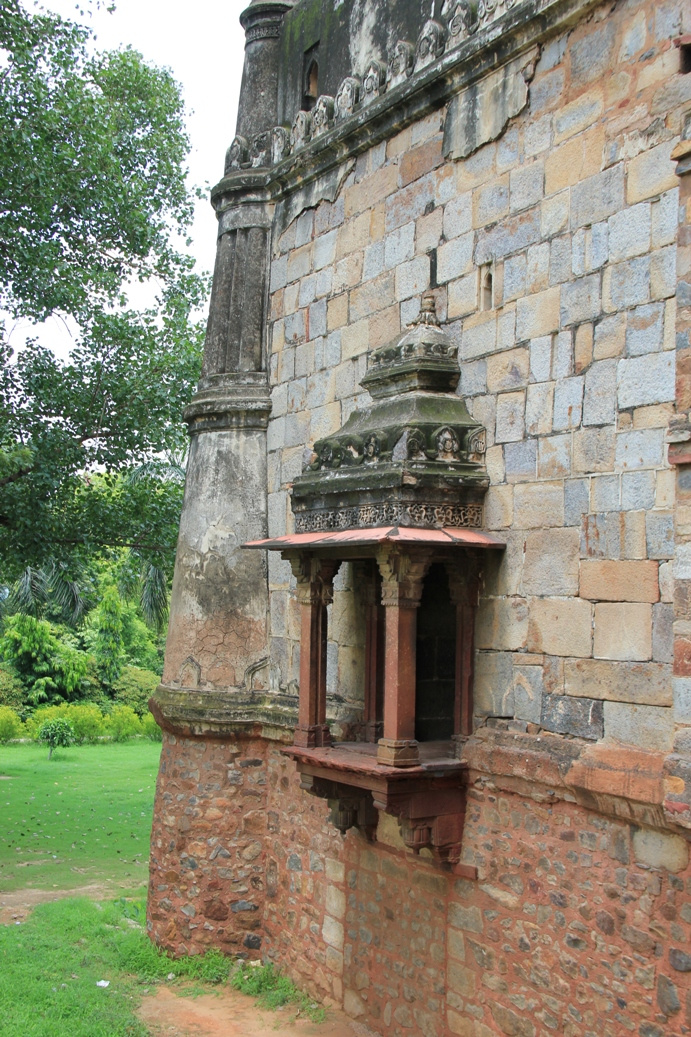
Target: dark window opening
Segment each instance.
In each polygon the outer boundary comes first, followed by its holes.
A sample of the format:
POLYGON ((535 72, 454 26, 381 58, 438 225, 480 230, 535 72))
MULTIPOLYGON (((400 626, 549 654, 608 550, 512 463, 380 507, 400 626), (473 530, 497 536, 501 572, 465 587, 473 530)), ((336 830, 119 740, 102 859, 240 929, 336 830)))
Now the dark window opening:
POLYGON ((680 72, 683 74, 691 73, 691 44, 682 44, 680 47, 680 72))
POLYGON ((319 44, 316 44, 304 54, 303 93, 303 97, 302 106, 303 110, 310 111, 314 108, 319 95, 319 68, 317 58, 319 44))
POLYGON ((494 304, 493 295, 493 276, 491 264, 486 264, 481 266, 479 271, 480 291, 480 311, 488 311, 492 309, 494 304))
POLYGON ((447 572, 442 564, 433 564, 426 577, 417 618, 415 736, 418 741, 448 740, 454 733, 454 712, 456 685, 456 608, 451 599, 447 572))

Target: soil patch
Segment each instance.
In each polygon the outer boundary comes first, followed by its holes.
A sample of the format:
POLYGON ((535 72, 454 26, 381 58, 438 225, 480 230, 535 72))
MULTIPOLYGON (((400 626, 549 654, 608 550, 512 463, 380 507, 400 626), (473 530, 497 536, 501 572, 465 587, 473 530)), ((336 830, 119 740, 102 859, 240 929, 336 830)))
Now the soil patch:
POLYGON ((23 921, 36 905, 69 897, 85 897, 95 900, 108 899, 117 896, 120 891, 117 886, 98 884, 92 884, 71 889, 42 889, 26 888, 10 892, 0 892, 0 924, 11 924, 23 921))
POLYGON ((368 1037, 370 1030, 351 1020, 343 1013, 335 1010, 328 1010, 326 1022, 316 1023, 295 1017, 295 1010, 288 1007, 277 1011, 270 1011, 259 1008, 253 1000, 237 991, 227 988, 217 993, 194 997, 176 993, 168 987, 161 987, 152 995, 145 997, 138 1012, 139 1017, 156 1037, 276 1037, 277 1033, 283 1037, 368 1037))

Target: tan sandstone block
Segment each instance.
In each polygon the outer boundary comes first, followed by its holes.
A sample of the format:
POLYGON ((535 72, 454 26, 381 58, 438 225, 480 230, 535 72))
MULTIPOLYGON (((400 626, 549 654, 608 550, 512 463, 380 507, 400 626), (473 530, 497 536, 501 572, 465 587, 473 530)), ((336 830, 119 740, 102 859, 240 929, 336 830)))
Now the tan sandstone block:
POLYGON ((329 331, 333 331, 343 327, 348 323, 348 296, 345 292, 328 300, 327 311, 327 327, 329 331))
POLYGON ((492 649, 498 651, 516 651, 525 647, 528 624, 528 611, 525 599, 512 597, 504 598, 487 598, 482 601, 478 610, 476 629, 476 648, 481 649, 492 649))
POLYGON ((592 324, 588 323, 577 326, 576 331, 574 353, 575 374, 580 374, 589 366, 593 358, 593 345, 594 337, 592 324))
POLYGON ((342 225, 338 232, 337 255, 338 260, 366 247, 370 242, 370 216, 368 212, 364 212, 349 220, 342 225))
POLYGON ((361 213, 380 203, 396 190, 398 181, 398 169, 396 165, 391 164, 383 166, 374 173, 347 189, 345 193, 345 213, 346 219, 361 213))
POLYGON ((341 350, 342 360, 346 360, 366 352, 369 347, 369 320, 366 318, 355 323, 343 328, 341 336, 341 350))
POLYGON ((671 706, 673 699, 669 664, 646 662, 612 661, 597 659, 569 659, 564 662, 564 691, 569 696, 661 706, 671 706))
POLYGON ((570 657, 590 657, 592 648, 592 607, 589 602, 578 599, 545 599, 531 599, 529 609, 529 622, 527 647, 530 652, 543 652, 550 655, 570 657))
POLYGON ((594 560, 581 562, 580 585, 580 597, 595 600, 613 602, 640 602, 653 603, 659 601, 658 562, 648 560, 629 560, 625 561, 603 560, 594 560))
POLYGON ((558 330, 560 322, 560 289, 558 285, 552 288, 517 300, 516 313, 516 336, 519 341, 546 336, 558 330))
POLYGON ((523 575, 523 593, 528 596, 551 595, 573 595, 577 593, 578 583, 580 532, 577 528, 535 530, 527 535, 525 541, 525 555, 523 575))
POLYGON ((487 362, 487 389, 491 394, 519 388, 527 385, 529 376, 529 351, 527 346, 488 356, 487 362))
POLYGON ((667 141, 631 159, 627 165, 627 203, 632 204, 662 194, 678 185, 675 163, 671 161, 670 156, 673 144, 667 141))
POLYGON ((525 529, 559 526, 564 526, 564 494, 562 482, 542 482, 544 483, 520 484, 515 485, 514 502, 514 528, 525 529))
POLYGON ((595 609, 594 642, 594 656, 598 658, 617 660, 649 660, 652 654, 652 605, 644 603, 607 602, 596 604, 595 609))

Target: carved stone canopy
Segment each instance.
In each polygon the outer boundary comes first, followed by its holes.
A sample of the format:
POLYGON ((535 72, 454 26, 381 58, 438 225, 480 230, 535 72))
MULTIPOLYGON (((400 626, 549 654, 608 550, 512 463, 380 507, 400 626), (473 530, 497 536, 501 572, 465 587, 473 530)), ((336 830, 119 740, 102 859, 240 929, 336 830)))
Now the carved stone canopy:
POLYGON ((373 399, 372 405, 354 411, 344 426, 335 434, 317 442, 302 474, 295 480, 291 497, 297 531, 357 528, 396 525, 432 528, 482 525, 482 501, 488 482, 484 461, 485 429, 469 415, 465 402, 455 391, 459 378, 457 350, 439 325, 434 309, 434 296, 425 296, 420 315, 404 334, 370 355, 369 370, 361 382, 373 399))

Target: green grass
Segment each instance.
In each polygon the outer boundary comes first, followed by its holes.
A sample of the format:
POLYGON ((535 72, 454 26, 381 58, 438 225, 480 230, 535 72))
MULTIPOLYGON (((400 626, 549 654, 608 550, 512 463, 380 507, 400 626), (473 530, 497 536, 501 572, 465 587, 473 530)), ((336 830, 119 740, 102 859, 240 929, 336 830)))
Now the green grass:
POLYGON ((145 1037, 149 1031, 134 1015, 143 992, 153 983, 184 977, 208 983, 223 983, 229 975, 229 961, 215 950, 203 957, 172 960, 152 946, 143 927, 144 905, 120 899, 103 905, 78 897, 38 906, 24 924, 0 927, 0 1037, 126 1037, 145 1037), (96 985, 102 979, 110 982, 106 989, 96 985))
POLYGON ((133 890, 146 881, 154 792, 161 746, 146 740, 119 744, 110 743, 57 749, 49 762, 45 746, 19 744, 0 746, 0 891, 10 891, 25 887, 70 889, 95 883, 112 883, 123 889, 133 890))
POLYGON ((244 994, 254 997, 262 1007, 275 1010, 286 1005, 294 1005, 300 1014, 305 1015, 314 1022, 323 1022, 325 1018, 325 1010, 297 988, 288 977, 277 971, 271 963, 266 964, 239 962, 231 974, 230 982, 233 987, 244 994))

